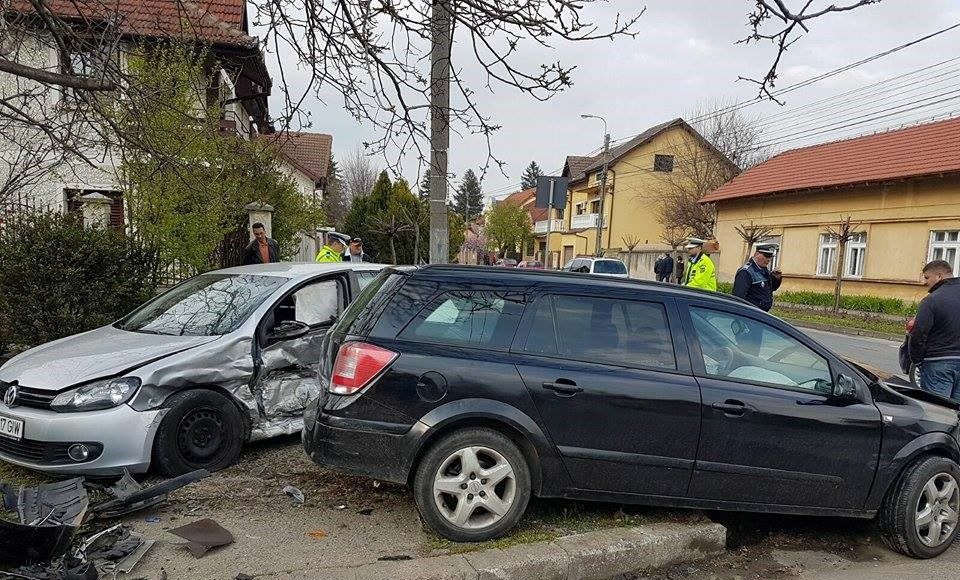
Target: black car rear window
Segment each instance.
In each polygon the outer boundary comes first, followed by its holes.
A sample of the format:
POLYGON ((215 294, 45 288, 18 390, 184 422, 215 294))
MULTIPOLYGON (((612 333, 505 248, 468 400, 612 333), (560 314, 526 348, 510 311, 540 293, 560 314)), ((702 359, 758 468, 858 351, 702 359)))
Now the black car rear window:
POLYGON ((345 311, 336 327, 336 332, 365 336, 368 334, 370 325, 375 321, 381 309, 376 306, 388 299, 390 294, 390 289, 401 283, 405 276, 395 271, 387 270, 368 283, 365 287, 345 311), (374 300, 379 294, 382 298, 373 305, 374 300))
POLYGON ((467 345, 495 349, 508 349, 512 341, 523 312, 523 294, 497 291, 460 291, 442 293, 421 310, 399 335, 399 339, 445 344, 467 345))

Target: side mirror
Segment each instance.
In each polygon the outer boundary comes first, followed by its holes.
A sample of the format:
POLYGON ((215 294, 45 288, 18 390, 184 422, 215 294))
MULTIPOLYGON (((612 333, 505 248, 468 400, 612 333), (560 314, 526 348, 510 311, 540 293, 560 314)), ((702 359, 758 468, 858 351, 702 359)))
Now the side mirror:
POLYGON ((305 323, 297 321, 285 321, 275 327, 268 333, 267 337, 270 342, 275 342, 291 340, 303 337, 310 332, 310 326, 305 323))
POLYGON ((849 400, 858 398, 858 388, 855 380, 847 375, 841 374, 838 379, 833 389, 833 395, 835 398, 849 400))

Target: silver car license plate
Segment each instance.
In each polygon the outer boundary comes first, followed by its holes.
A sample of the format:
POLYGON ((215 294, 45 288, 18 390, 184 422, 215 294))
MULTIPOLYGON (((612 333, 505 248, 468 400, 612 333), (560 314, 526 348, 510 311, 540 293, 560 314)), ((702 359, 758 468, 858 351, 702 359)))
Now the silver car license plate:
POLYGON ((16 440, 21 440, 23 436, 24 422, 21 420, 6 416, 0 414, 0 436, 16 440))

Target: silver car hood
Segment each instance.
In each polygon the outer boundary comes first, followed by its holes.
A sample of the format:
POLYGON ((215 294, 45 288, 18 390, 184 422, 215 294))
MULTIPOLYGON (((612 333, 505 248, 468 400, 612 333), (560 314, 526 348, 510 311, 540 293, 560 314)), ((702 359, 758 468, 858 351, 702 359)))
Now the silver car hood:
POLYGON ((13 358, 0 370, 0 381, 8 382, 17 381, 24 387, 47 390, 59 390, 78 384, 127 372, 143 365, 212 341, 218 338, 209 336, 173 336, 123 331, 109 325, 92 331, 71 336, 36 347, 13 358))

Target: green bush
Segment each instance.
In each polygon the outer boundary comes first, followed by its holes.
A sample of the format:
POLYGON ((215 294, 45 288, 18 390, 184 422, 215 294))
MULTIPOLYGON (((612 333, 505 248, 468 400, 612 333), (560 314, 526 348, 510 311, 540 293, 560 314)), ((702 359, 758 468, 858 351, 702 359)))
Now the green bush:
MULTIPOLYGON (((907 302, 898 298, 885 298, 862 295, 841 295, 841 309, 878 314, 885 314, 907 316, 915 315, 918 305, 914 302, 907 302)), ((793 304, 825 308, 832 308, 834 297, 833 293, 825 293, 809 291, 780 291, 775 293, 775 302, 780 303, 793 304)), ((733 283, 718 282, 718 292, 732 293, 733 283)))
POLYGON ((107 324, 119 318, 155 294, 158 281, 158 260, 156 254, 119 232, 84 228, 76 216, 53 213, 38 213, 24 216, 7 224, 0 235, 0 353, 5 345, 32 346, 107 324))

